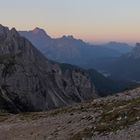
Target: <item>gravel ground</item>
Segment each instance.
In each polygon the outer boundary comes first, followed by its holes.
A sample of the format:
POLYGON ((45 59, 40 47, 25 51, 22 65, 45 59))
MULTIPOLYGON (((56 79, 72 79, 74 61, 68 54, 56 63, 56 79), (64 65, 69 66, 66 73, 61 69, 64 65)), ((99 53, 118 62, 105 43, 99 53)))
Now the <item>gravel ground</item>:
POLYGON ((0 113, 0 140, 140 140, 140 88, 129 91, 105 98, 102 98, 87 102, 55 110, 46 112, 24 113, 15 115, 11 114, 0 113), (124 113, 122 117, 122 112, 124 113))

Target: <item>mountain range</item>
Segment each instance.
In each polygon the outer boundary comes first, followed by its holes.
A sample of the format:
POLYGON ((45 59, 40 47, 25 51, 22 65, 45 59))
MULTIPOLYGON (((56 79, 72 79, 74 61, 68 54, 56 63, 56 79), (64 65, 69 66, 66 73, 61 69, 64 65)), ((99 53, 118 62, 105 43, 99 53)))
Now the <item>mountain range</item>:
POLYGON ((79 69, 74 69, 70 72, 68 69, 63 73, 59 65, 55 63, 52 64, 47 58, 43 56, 41 52, 36 49, 28 40, 20 36, 14 27, 10 30, 6 27, 0 25, 0 109, 5 110, 11 112, 37 111, 47 110, 50 109, 68 105, 77 102, 79 102, 93 98, 97 97, 94 85, 89 78, 88 74, 79 69))
POLYGON ((44 30, 39 28, 35 28, 34 30, 28 31, 19 31, 20 35, 25 37, 33 43, 44 55, 50 59, 58 62, 71 64, 79 66, 87 69, 92 68, 94 68, 98 70, 102 70, 102 68, 106 65, 110 64, 111 62, 115 60, 123 54, 127 53, 132 50, 132 46, 129 45, 124 43, 111 42, 106 44, 100 45, 93 45, 83 41, 84 40, 76 39, 72 36, 64 36, 60 38, 51 38, 44 30))
MULTIPOLYGON (((97 47, 84 42, 84 41, 75 39, 71 36, 65 36, 58 39, 46 38, 47 34, 43 30, 37 29, 33 31, 36 37, 36 43, 20 35, 15 28, 10 29, 1 25, 0 26, 0 126, 0 139, 5 140, 14 139, 33 140, 37 139, 64 140, 80 140, 85 139, 110 140, 115 139, 130 140, 139 140, 140 116, 140 87, 133 90, 127 90, 137 86, 135 82, 134 85, 130 82, 123 82, 120 80, 128 81, 139 80, 139 75, 140 47, 140 43, 137 43, 135 48, 129 48, 125 43, 118 46, 124 46, 124 49, 120 52, 116 42, 112 42, 107 45, 97 47), (97 61, 97 59, 104 60, 108 54, 111 59, 111 55, 115 56, 104 68, 110 75, 109 77, 105 77, 99 72, 93 69, 86 69, 79 67, 79 65, 88 68, 89 56, 94 64, 91 66, 95 65, 93 58, 97 61), (59 58, 57 62, 50 58, 48 60, 47 55, 57 54, 56 49, 58 49, 58 55, 61 60, 67 60, 67 62, 75 64, 75 63, 79 64, 78 66, 65 63, 61 63, 59 58), (46 53, 46 41, 48 46, 51 51, 46 53), (102 53, 99 57, 95 52, 102 53), (124 90, 126 91, 115 94, 115 93, 124 90), (102 96, 106 96, 109 95, 111 96, 99 98, 102 96), (42 42, 42 47, 38 46, 42 42), (70 50, 72 55, 68 55, 70 50), (95 58, 91 55, 91 54, 95 54, 95 58), (88 65, 83 65, 82 61, 88 65), (82 60, 79 59, 85 56, 82 60), (114 52, 118 52, 115 55, 114 52)), ((34 40, 35 38, 31 36, 34 40)))
POLYGON ((120 57, 119 58, 119 59, 115 61, 108 66, 107 65, 106 70, 110 73, 110 77, 114 79, 118 80, 133 81, 139 83, 140 79, 140 43, 136 43, 136 47, 133 48, 130 52, 125 54, 120 57))
POLYGON ((107 96, 109 95, 113 95, 119 92, 125 91, 126 90, 135 88, 139 86, 140 85, 132 82, 122 81, 112 80, 111 78, 103 76, 101 73, 93 69, 88 69, 88 70, 81 68, 80 68, 77 66, 72 65, 63 63, 59 63, 59 65, 64 73, 68 68, 71 72, 74 69, 80 69, 89 75, 90 78, 92 83, 95 85, 95 88, 98 96, 101 97, 107 96))
POLYGON ((105 44, 99 45, 90 44, 80 39, 77 39, 72 36, 64 36, 60 38, 53 38, 48 35, 44 30, 39 28, 35 28, 34 30, 26 31, 19 31, 20 35, 23 36, 31 41, 34 45, 38 49, 49 59, 62 63, 66 63, 79 66, 80 67, 87 69, 95 69, 97 70, 106 76, 107 75, 111 79, 121 81, 127 81, 139 83, 140 79, 139 73, 140 69, 139 65, 140 57, 140 45, 138 42, 135 47, 131 46, 126 43, 114 42, 113 41, 105 44))
MULTIPOLYGON (((0 109, 5 111, 12 112, 42 111, 60 107, 87 100, 101 96, 106 96, 117 92, 122 91, 126 88, 130 88, 131 84, 118 82, 112 80, 105 77, 94 69, 87 70, 73 65, 68 64, 60 63, 50 60, 40 52, 42 48, 39 50, 29 41, 18 33, 15 28, 10 29, 1 25, 0 26, 0 109)), ((55 40, 59 44, 58 42, 67 43, 69 42, 70 46, 75 50, 75 48, 79 51, 79 47, 83 51, 84 48, 86 53, 87 50, 85 48, 91 49, 91 46, 81 46, 87 44, 81 40, 77 40, 70 36, 68 37, 64 37, 60 39, 51 39, 49 36, 47 40, 55 40), (74 47, 73 48, 73 44, 77 44, 77 47, 74 47)), ((37 35, 36 41, 40 44, 38 41, 38 36, 40 36, 40 42, 43 42, 43 35, 48 36, 47 35, 43 30, 38 29, 34 30, 34 35, 37 35)), ((74 56, 77 57, 77 55, 74 56)))

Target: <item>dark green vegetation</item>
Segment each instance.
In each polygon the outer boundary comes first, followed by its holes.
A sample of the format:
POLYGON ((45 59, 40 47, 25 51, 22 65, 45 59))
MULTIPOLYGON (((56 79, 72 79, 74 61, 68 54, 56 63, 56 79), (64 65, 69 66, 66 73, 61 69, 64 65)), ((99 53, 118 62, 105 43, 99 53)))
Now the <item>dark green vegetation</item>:
POLYGON ((119 80, 122 79, 120 80, 134 81, 138 81, 139 83, 140 79, 140 73, 139 75, 140 69, 140 61, 139 57, 138 59, 129 58, 125 57, 121 57, 118 61, 115 62, 111 65, 110 66, 108 69, 109 72, 110 70, 111 76, 112 74, 111 78, 119 80))
POLYGON ((113 79, 129 81, 134 81, 138 83, 139 83, 140 79, 140 73, 139 75, 140 69, 140 44, 138 43, 136 43, 136 47, 130 52, 122 56, 117 60, 112 63, 108 66, 107 65, 106 69, 111 75, 112 80, 113 79))
MULTIPOLYGON (((109 78, 107 78, 95 70, 93 69, 87 70, 83 69, 81 70, 86 72, 84 73, 87 73, 91 79, 91 80, 93 83, 94 84, 99 96, 105 96, 117 93, 117 92, 121 92, 125 90, 136 88, 138 86, 140 86, 138 84, 129 82, 117 81, 113 80, 109 78)), ((68 64, 60 64, 61 67, 63 71, 67 70, 68 69, 72 71, 74 69, 79 69, 80 71, 81 67, 80 69, 79 67, 68 64)))

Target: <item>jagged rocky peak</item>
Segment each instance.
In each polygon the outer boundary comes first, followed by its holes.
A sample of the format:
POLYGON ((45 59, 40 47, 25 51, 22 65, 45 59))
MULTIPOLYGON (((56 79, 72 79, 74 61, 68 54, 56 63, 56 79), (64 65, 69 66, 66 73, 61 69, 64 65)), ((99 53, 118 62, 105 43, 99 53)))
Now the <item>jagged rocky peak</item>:
POLYGON ((140 57, 140 43, 136 43, 135 47, 133 48, 131 52, 125 55, 123 56, 125 56, 132 59, 139 59, 140 57))
POLYGON ((8 27, 4 27, 4 26, 0 24, 0 33, 1 35, 6 33, 10 30, 9 29, 8 27))
POLYGON ((1 30, 3 31, 7 38, 1 38, 0 45, 0 100, 2 100, 0 103, 0 109, 4 109, 12 112, 27 111, 41 111, 63 106, 77 102, 81 102, 81 101, 93 98, 97 95, 96 94, 93 83, 91 83, 90 78, 85 74, 81 71, 77 71, 73 70, 73 72, 63 73, 59 65, 54 63, 53 64, 49 61, 26 39, 20 36, 17 32, 15 28, 13 28, 10 30, 6 27, 1 26, 1 30))
POLYGON ((43 35, 47 35, 47 34, 45 30, 38 27, 37 27, 32 30, 33 34, 43 35))
POLYGON ((11 53, 13 54, 17 54, 22 51, 22 49, 26 50, 24 48, 31 46, 29 44, 28 46, 26 45, 24 46, 25 43, 31 44, 30 42, 21 37, 20 36, 16 29, 14 28, 10 29, 7 27, 5 27, 1 25, 0 28, 1 32, 0 41, 0 55, 11 54, 11 53))
POLYGON ((59 39, 66 40, 70 40, 68 41, 76 40, 73 35, 64 35, 59 39))
POLYGON ((140 47, 140 43, 136 43, 136 47, 140 47))
POLYGON ((20 35, 19 34, 15 28, 12 28, 10 31, 11 35, 16 37, 20 35))
POLYGON ((67 35, 69 36, 63 35, 62 38, 67 39, 74 39, 73 35, 67 35))
POLYGON ((140 43, 136 43, 136 46, 133 50, 133 52, 138 53, 140 54, 140 43))
POLYGON ((13 28, 10 30, 9 28, 2 25, 0 25, 0 36, 1 40, 11 37, 15 36, 13 37, 15 37, 19 36, 19 33, 15 30, 17 29, 13 28))
POLYGON ((133 49, 131 53, 131 57, 135 58, 136 59, 140 58, 140 43, 136 43, 136 47, 133 49))
POLYGON ((9 28, 7 27, 5 27, 0 24, 0 40, 2 40, 6 38, 9 31, 9 28))

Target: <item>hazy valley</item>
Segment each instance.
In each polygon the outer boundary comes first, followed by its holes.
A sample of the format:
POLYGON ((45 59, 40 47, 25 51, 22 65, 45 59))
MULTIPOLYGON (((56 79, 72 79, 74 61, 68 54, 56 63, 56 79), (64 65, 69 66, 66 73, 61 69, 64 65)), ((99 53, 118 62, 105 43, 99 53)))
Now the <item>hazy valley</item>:
POLYGON ((140 29, 140 0, 0 0, 0 140, 140 140, 140 29))
POLYGON ((21 31, 17 32, 15 28, 10 29, 0 24, 0 136, 1 134, 0 140, 28 140, 90 140, 94 139, 99 140, 120 140, 131 140, 132 136, 134 140, 139 140, 139 130, 140 126, 139 122, 140 118, 139 109, 140 102, 139 75, 140 44, 138 43, 133 47, 125 43, 110 42, 110 43, 99 45, 93 45, 85 42, 72 36, 64 36, 61 38, 52 38, 42 29, 36 28, 32 31, 21 31), (127 132, 131 133, 131 137, 127 132))
POLYGON ((120 138, 124 140, 132 137, 136 140, 139 140, 139 108, 140 88, 134 89, 134 88, 139 87, 138 79, 139 81, 139 60, 139 44, 138 42, 134 48, 126 44, 113 42, 103 45, 97 46, 86 43, 81 40, 74 39, 72 36, 64 36, 58 39, 53 39, 47 35, 45 31, 38 28, 32 31, 26 32, 17 32, 15 28, 10 29, 1 25, 0 26, 0 112, 0 140, 19 140, 17 139, 24 140, 56 140, 75 140, 90 139, 103 140, 105 139, 110 140, 114 139, 119 140, 120 138), (99 71, 104 71, 110 73, 110 76, 103 76, 99 71), (131 132, 131 136, 126 134, 131 132), (122 93, 115 94, 120 91, 122 93), (130 70, 132 64, 134 65, 130 70), (105 96, 104 99, 100 97, 105 96))

